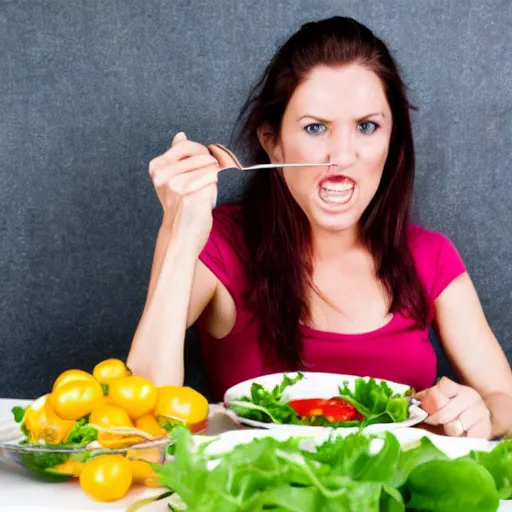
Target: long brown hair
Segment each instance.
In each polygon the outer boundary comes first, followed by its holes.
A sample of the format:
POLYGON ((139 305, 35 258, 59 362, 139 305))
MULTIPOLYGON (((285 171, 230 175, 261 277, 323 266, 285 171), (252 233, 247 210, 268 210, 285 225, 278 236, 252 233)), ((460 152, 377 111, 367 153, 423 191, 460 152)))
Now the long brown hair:
MULTIPOLYGON (((320 65, 339 66, 357 63, 376 73, 380 78, 392 113, 393 125, 388 156, 379 188, 360 221, 363 240, 374 259, 377 276, 386 288, 390 298, 389 313, 401 312, 409 316, 421 327, 427 327, 428 305, 409 250, 407 232, 413 192, 415 161, 409 102, 398 68, 386 45, 366 27, 351 18, 336 17, 305 24, 278 50, 250 95, 240 114, 238 140, 244 144, 254 162, 264 163, 270 160, 258 141, 258 129, 266 124, 278 135, 285 109, 294 91, 313 68, 320 65)), ((247 299, 251 301, 261 324, 260 343, 267 353, 273 354, 285 369, 296 369, 302 366, 300 325, 310 322, 309 294, 312 288, 312 259, 309 221, 291 195, 280 173, 273 171, 258 171, 250 182, 244 202, 242 218, 251 286, 247 299)))

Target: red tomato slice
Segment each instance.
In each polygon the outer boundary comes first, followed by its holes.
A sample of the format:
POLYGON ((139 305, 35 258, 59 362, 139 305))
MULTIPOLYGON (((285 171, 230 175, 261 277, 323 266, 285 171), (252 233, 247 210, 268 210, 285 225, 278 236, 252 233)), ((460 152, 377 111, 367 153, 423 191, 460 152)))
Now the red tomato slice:
POLYGON ((365 419, 351 404, 340 398, 334 397, 330 399, 322 399, 314 398, 293 400, 288 403, 300 417, 312 417, 321 416, 326 417, 329 422, 340 422, 365 419))

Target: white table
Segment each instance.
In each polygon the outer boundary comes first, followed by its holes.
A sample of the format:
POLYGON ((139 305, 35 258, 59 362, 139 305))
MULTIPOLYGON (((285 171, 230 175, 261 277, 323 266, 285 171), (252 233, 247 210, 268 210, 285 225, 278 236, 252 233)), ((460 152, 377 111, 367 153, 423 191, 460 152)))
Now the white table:
MULTIPOLYGON (((76 480, 63 483, 50 483, 39 481, 29 474, 21 471, 14 471, 0 463, 0 512, 92 512, 103 511, 108 512, 119 511, 126 511, 127 507, 139 499, 157 495, 166 490, 157 488, 133 487, 124 499, 111 503, 100 503, 92 500, 85 495, 76 480)), ((214 412, 211 417, 207 435, 214 435, 237 428, 226 416, 217 414, 214 412)), ((0 419, 9 417, 11 408, 15 405, 24 405, 28 402, 22 400, 0 399, 0 419)), ((169 512, 165 499, 143 507, 142 512, 169 512)), ((512 501, 503 502, 498 512, 512 512, 512 501)))

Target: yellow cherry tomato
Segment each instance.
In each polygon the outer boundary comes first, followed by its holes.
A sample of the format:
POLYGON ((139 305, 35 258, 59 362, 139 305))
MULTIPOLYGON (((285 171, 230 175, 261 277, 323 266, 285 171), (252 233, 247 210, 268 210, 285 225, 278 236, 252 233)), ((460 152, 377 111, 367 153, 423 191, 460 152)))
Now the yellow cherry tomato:
POLYGON ((159 425, 156 419, 153 415, 149 414, 139 418, 135 422, 135 427, 155 437, 158 437, 167 435, 167 431, 159 425))
POLYGON ((114 403, 125 410, 132 419, 137 419, 151 412, 155 406, 158 394, 156 386, 146 379, 139 376, 130 376, 113 380, 109 385, 109 396, 114 403))
POLYGON ((154 415, 158 420, 162 418, 188 425, 200 425, 206 423, 208 416, 208 402, 205 397, 195 390, 189 387, 167 386, 163 386, 158 389, 158 399, 154 411, 154 415))
POLYGON ((130 467, 132 474, 132 480, 134 484, 144 485, 150 487, 158 487, 160 486, 158 473, 156 473, 148 462, 140 460, 129 460, 130 467))
POLYGON ((103 403, 103 392, 100 384, 95 380, 78 380, 65 383, 60 386, 50 394, 50 404, 58 416, 64 419, 71 420, 76 420, 91 413, 94 408, 103 403))
POLYGON ((29 405, 25 413, 23 420, 23 426, 28 432, 28 439, 30 443, 34 443, 43 441, 49 444, 59 444, 63 442, 76 422, 68 421, 61 418, 55 413, 50 404, 49 399, 49 393, 39 398, 29 405))
POLYGON ((58 376, 53 385, 52 391, 54 391, 63 385, 69 382, 76 381, 81 381, 94 380, 93 375, 84 371, 77 369, 72 369, 63 372, 58 376))
MULTIPOLYGON (((89 423, 93 425, 97 425, 104 428, 134 428, 133 422, 124 409, 114 405, 104 405, 99 406, 93 410, 89 418, 89 423)), ((139 436, 135 436, 134 433, 125 433, 105 432, 99 431, 97 440, 100 445, 105 448, 121 448, 145 441, 145 439, 139 436)))
POLYGON ((107 428, 114 427, 134 427, 133 423, 125 410, 117 406, 108 404, 102 404, 93 409, 89 418, 89 423, 92 424, 107 428))
POLYGON ((102 384, 110 384, 111 381, 122 377, 126 377, 131 375, 131 371, 129 370, 124 362, 118 359, 111 358, 106 360, 102 361, 95 366, 93 370, 93 376, 102 384))
POLYGON ((87 461, 80 474, 79 480, 81 487, 88 496, 98 501, 107 502, 115 501, 120 499, 126 495, 132 483, 132 474, 129 461, 121 455, 101 455, 87 461))

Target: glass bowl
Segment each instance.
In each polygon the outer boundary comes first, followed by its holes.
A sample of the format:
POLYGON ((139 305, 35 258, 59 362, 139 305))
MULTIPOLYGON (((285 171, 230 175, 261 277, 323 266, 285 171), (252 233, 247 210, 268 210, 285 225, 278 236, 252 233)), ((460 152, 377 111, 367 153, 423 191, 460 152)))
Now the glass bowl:
POLYGON ((74 477, 78 477, 85 462, 94 457, 107 454, 119 454, 131 460, 141 460, 153 463, 163 463, 166 456, 167 448, 172 442, 171 437, 166 437, 144 442, 121 448, 105 448, 95 442, 83 447, 52 447, 24 443, 22 438, 15 440, 0 442, 0 462, 4 462, 15 468, 24 470, 46 481, 62 482, 74 477))

